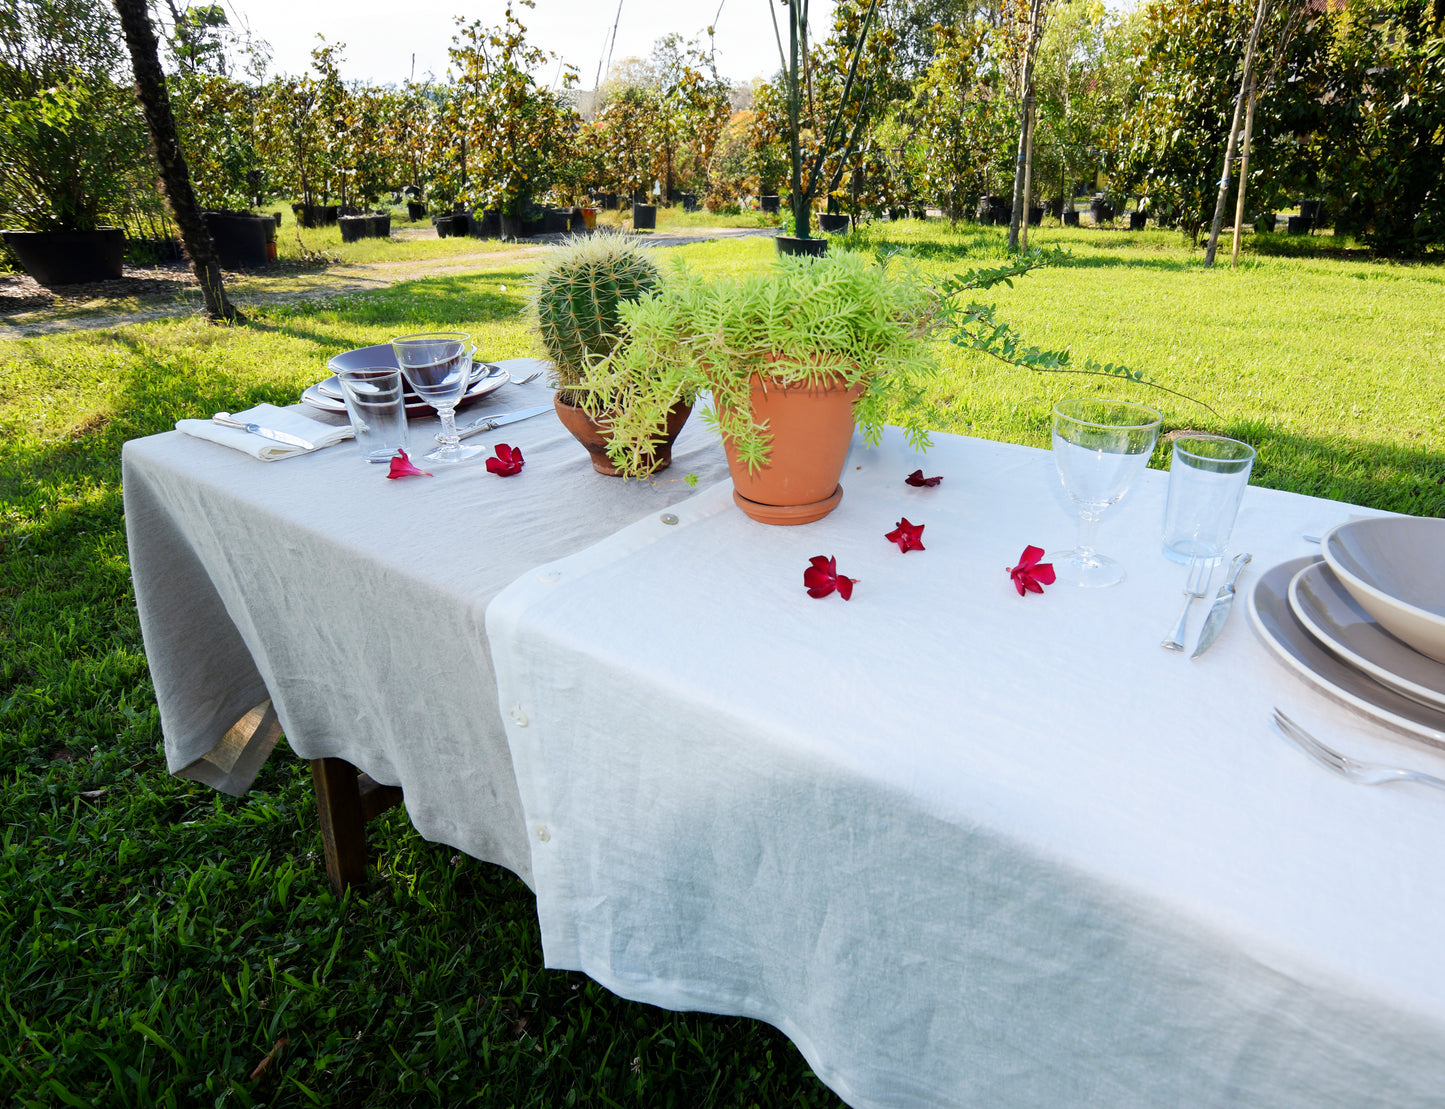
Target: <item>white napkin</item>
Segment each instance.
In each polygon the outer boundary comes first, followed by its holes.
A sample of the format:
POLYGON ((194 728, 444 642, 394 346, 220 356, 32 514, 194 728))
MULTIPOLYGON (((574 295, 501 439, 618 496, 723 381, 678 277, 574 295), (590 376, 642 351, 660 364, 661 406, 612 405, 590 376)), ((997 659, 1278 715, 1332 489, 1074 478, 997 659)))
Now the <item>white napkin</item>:
MULTIPOLYGON (((315 449, 324 448, 354 436, 350 424, 334 425, 314 420, 295 409, 286 409, 263 403, 245 411, 231 414, 236 420, 256 424, 261 427, 292 434, 313 444, 315 449)), ((209 420, 183 419, 177 422, 176 429, 186 434, 239 450, 260 461, 273 461, 311 452, 299 446, 280 442, 239 429, 220 425, 209 420)))

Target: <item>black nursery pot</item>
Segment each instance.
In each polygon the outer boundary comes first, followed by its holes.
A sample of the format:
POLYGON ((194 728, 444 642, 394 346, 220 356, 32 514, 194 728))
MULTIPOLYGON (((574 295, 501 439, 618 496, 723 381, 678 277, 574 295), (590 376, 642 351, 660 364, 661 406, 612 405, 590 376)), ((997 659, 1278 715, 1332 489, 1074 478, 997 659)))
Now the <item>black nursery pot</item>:
POLYGON ((632 221, 634 230, 647 229, 656 229, 656 205, 634 203, 632 209, 632 221))
POLYGON ((42 285, 74 284, 116 279, 123 277, 125 234, 121 228, 105 227, 90 231, 58 231, 48 232, 4 231, 2 235, 27 273, 42 285))
POLYGON ((810 256, 822 256, 826 254, 828 244, 826 238, 803 238, 779 235, 774 238, 777 253, 781 255, 810 256))

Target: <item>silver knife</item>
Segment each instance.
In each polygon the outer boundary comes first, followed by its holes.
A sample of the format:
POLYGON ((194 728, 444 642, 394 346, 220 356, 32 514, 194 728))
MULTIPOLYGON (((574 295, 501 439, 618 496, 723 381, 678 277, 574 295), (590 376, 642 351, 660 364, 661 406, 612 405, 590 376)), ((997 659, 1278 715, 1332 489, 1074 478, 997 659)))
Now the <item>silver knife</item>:
POLYGON ((1236 580, 1243 569, 1253 558, 1248 552, 1237 555, 1232 561, 1229 574, 1224 584, 1219 590, 1207 617, 1191 659, 1197 659, 1212 645, 1222 630, 1228 617, 1236 592, 1236 580))
MULTIPOLYGON (((546 412, 554 411, 554 405, 547 404, 480 419, 459 429, 458 436, 462 439, 512 423, 527 419, 546 412)), ((439 434, 436 439, 442 440, 439 434)))
POLYGON ((234 418, 227 412, 219 412, 212 417, 212 422, 222 426, 236 428, 261 437, 309 451, 318 449, 315 444, 298 436, 285 432, 263 427, 258 424, 241 421, 234 418))

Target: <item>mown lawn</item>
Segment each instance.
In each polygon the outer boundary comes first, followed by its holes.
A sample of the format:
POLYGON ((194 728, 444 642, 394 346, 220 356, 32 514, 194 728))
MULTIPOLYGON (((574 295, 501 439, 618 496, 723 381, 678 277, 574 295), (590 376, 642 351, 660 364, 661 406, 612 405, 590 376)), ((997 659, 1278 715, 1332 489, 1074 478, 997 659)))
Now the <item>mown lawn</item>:
MULTIPOLYGON (((500 256, 474 274, 441 276, 297 307, 252 309, 248 326, 225 330, 188 319, 0 343, 0 945, 0 1090, 9 1105, 495 1105, 836 1106, 783 1036, 756 1022, 662 1011, 618 1000, 579 975, 543 971, 531 895, 512 875, 419 839, 397 810, 369 830, 379 863, 375 878, 339 901, 328 891, 305 764, 278 751, 248 796, 236 800, 167 776, 130 588, 118 482, 122 442, 169 429, 177 418, 295 399, 334 352, 423 327, 466 327, 489 358, 534 352, 520 317, 527 273, 500 256)), ((1402 511, 1445 515, 1445 270, 1328 255, 1289 244, 1207 272, 1173 233, 1042 229, 1034 242, 1068 247, 1072 260, 997 291, 1001 313, 1034 342, 1141 369, 1156 383, 1205 403, 1113 379, 1026 374, 949 347, 929 404, 937 428, 1045 446, 1052 401, 1084 391, 1123 393, 1162 408, 1167 428, 1204 428, 1245 437, 1260 449, 1255 482, 1402 511)), ((926 275, 1002 258, 1001 232, 906 223, 879 225, 854 240, 861 249, 911 248, 926 275)), ((669 251, 697 268, 739 272, 771 257, 771 243, 748 239, 669 251)))

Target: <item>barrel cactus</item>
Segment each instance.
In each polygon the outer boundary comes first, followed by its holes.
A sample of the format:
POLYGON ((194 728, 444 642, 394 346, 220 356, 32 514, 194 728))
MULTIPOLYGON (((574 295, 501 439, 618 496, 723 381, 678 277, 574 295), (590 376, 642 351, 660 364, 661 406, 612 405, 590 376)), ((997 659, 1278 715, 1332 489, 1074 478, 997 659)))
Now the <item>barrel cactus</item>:
POLYGON ((530 303, 546 356, 554 363, 553 382, 564 403, 581 405, 585 398, 578 394, 587 366, 611 354, 620 336, 620 302, 635 300, 660 287, 660 272, 649 251, 619 232, 601 232, 588 236, 577 236, 550 254, 539 267, 534 279, 530 303))

